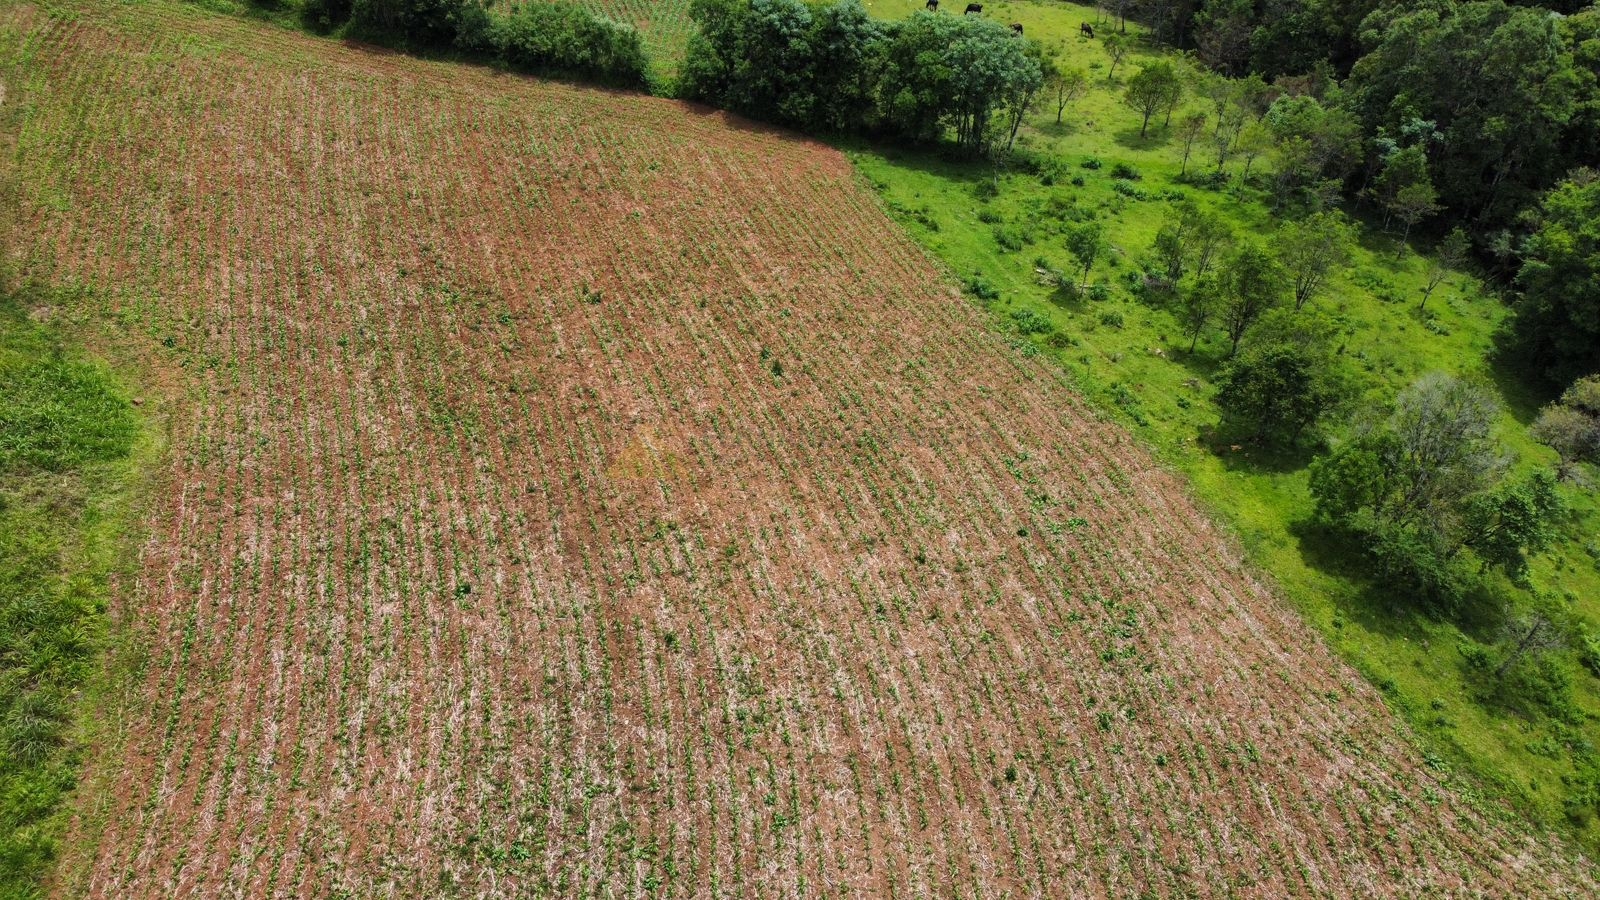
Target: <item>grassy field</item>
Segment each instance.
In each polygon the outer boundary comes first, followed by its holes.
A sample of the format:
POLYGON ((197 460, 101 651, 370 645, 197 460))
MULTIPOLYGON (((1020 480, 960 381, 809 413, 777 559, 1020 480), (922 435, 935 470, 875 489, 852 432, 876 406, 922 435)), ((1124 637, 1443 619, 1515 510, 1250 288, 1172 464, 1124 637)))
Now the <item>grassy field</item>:
MULTIPOLYGON (((1569 665, 1582 720, 1570 724, 1493 709, 1472 700, 1459 646, 1493 641, 1495 625, 1461 628, 1429 617, 1392 612, 1408 602, 1354 575, 1351 563, 1309 524, 1311 509, 1303 457, 1285 459, 1210 437, 1219 421, 1210 385, 1228 348, 1220 334, 1204 340, 1193 355, 1172 311, 1135 301, 1122 277, 1140 270, 1174 194, 1220 212, 1248 236, 1270 245, 1273 227, 1263 192, 1240 184, 1210 191, 1179 183, 1180 149, 1165 130, 1155 127, 1141 140, 1138 115, 1119 100, 1122 83, 1152 52, 1135 52, 1109 81, 1102 43, 1078 37, 1078 23, 1098 21, 1094 10, 1062 3, 985 3, 986 15, 1025 24, 1026 33, 1091 73, 1092 90, 1056 126, 1054 111, 1036 113, 1021 146, 1064 163, 1054 185, 1027 174, 1003 174, 992 198, 993 169, 929 155, 862 148, 851 157, 908 231, 962 280, 978 273, 1001 294, 989 308, 1002 329, 1023 309, 1045 317, 1072 345, 1054 347, 1046 334, 1029 338, 1035 350, 1059 363, 1079 388, 1185 474, 1198 498, 1230 525, 1250 554, 1340 654, 1368 676, 1421 734, 1423 746, 1502 792, 1543 823, 1567 826, 1561 804, 1572 792, 1562 779, 1579 773, 1573 758, 1600 743, 1600 685, 1586 668, 1569 665), (1039 283, 1039 263, 1062 272, 1076 268, 1060 240, 1061 210, 1085 210, 1107 225, 1112 251, 1092 275, 1110 288, 1110 300, 1062 303, 1051 285, 1039 283), (1132 184, 1143 199, 1118 193, 1112 168, 1124 163, 1142 176, 1132 184)), ((1381 403, 1422 373, 1441 371, 1478 377, 1496 385, 1507 408, 1498 434, 1526 467, 1554 464, 1555 453, 1531 441, 1526 427, 1538 410, 1514 380, 1488 363, 1507 307, 1471 276, 1453 275, 1418 313, 1427 259, 1368 226, 1352 266, 1315 305, 1334 315, 1346 353, 1369 380, 1368 397, 1381 403)), ((1535 566, 1535 584, 1564 599, 1578 618, 1600 632, 1600 514, 1592 491, 1570 489, 1573 512, 1559 545, 1535 566)), ((868 3, 878 15, 907 15, 913 3, 868 3)), ((1215 169, 1215 155, 1202 144, 1190 169, 1215 169)), ((1581 835, 1592 847, 1600 834, 1591 824, 1581 835)))
POLYGON ((0 897, 26 897, 52 867, 85 751, 95 742, 101 699, 117 687, 103 655, 113 645, 108 613, 113 579, 127 571, 129 531, 137 524, 142 476, 157 457, 159 444, 141 428, 141 420, 116 376, 66 341, 52 314, 60 308, 49 293, 6 285, 0 295, 0 897))
POLYGON ((164 2, 81 3, 61 15, 22 5, 0 10, 20 226, 7 255, 27 278, 71 289, 62 316, 118 326, 145 365, 172 375, 172 451, 137 572, 119 592, 127 641, 147 651, 133 698, 91 765, 53 891, 71 897, 276 896, 1593 896, 1593 865, 1465 794, 1418 753, 1378 696, 1267 589, 1189 500, 1183 483, 1079 399, 1059 366, 1000 334, 897 227, 840 152, 681 104, 370 51, 164 2))

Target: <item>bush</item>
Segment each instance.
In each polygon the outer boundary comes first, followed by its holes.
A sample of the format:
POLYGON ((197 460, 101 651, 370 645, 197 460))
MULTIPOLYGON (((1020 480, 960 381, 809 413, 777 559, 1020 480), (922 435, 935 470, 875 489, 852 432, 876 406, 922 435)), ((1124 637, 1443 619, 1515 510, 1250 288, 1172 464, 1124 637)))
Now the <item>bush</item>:
POLYGON ((979 299, 985 301, 993 301, 999 299, 999 291, 994 287, 979 273, 975 273, 965 282, 968 292, 979 299))
POLYGON ((997 243, 1002 249, 1011 252, 1020 251, 1028 240, 1028 235, 1023 229, 1013 226, 998 225, 992 229, 997 243))
POLYGON ((1125 163, 1119 162, 1111 168, 1110 173, 1113 178, 1134 181, 1140 180, 1142 176, 1135 168, 1125 163))
POLYGON ((301 9, 301 20, 306 27, 318 32, 324 33, 334 30, 350 20, 352 12, 352 0, 306 0, 301 9))
POLYGON ((550 3, 523 3, 509 16, 495 21, 489 28, 488 41, 504 64, 523 70, 577 75, 618 84, 639 85, 646 81, 647 61, 639 32, 634 27, 604 19, 577 5, 550 3))
POLYGON ((394 42, 410 47, 439 49, 454 46, 457 37, 461 18, 471 4, 458 0, 353 0, 350 5, 349 21, 353 31, 363 37, 394 42))
POLYGON ((1149 199, 1147 194, 1138 188, 1129 181, 1120 178, 1113 181, 1112 188, 1115 193, 1128 198, 1141 201, 1149 199))
POLYGON ((1026 335, 1047 333, 1053 331, 1053 326, 1048 318, 1031 309, 1022 309, 1011 312, 1011 317, 1018 331, 1026 335))

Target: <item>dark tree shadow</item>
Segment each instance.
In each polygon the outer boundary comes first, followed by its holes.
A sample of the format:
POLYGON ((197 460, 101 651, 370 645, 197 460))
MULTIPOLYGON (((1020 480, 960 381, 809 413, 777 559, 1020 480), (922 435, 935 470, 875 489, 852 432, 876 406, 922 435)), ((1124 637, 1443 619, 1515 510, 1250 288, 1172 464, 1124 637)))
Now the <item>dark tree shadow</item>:
POLYGON ((1229 472, 1287 474, 1305 468, 1317 454, 1321 445, 1304 440, 1293 446, 1278 446, 1253 439, 1245 430, 1224 420, 1215 425, 1201 427, 1197 436, 1200 444, 1211 452, 1229 472))
POLYGON ((1153 123, 1142 138, 1137 128, 1127 128, 1113 133, 1113 139, 1118 145, 1130 150, 1143 151, 1149 151, 1163 147, 1169 142, 1167 133, 1157 123, 1153 123))

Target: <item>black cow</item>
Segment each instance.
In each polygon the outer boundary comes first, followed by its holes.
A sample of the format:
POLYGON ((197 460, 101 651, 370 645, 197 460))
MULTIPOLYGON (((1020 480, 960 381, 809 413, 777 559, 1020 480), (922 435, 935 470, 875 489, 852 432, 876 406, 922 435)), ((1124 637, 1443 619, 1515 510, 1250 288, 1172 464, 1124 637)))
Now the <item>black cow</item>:
POLYGON ((1094 31, 1092 27, 1089 23, 1085 22, 1080 24, 1080 34, 1092 38, 1094 37, 1094 31))
POLYGON ((968 3, 964 14, 981 14, 983 9, 982 4, 976 3, 968 3))
POLYGON ((1011 30, 1018 35, 1022 35, 1024 30, 1022 23, 1013 23, 1009 26, 1011 30))
POLYGON ((927 10, 937 12, 939 5, 939 0, 927 0, 926 7, 927 10))

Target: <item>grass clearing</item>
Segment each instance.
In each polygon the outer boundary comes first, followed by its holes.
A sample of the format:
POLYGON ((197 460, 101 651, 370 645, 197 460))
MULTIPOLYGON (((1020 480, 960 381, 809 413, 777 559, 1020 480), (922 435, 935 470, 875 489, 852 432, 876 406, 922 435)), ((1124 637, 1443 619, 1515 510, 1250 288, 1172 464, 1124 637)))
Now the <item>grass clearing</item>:
POLYGON ((128 533, 135 526, 140 479, 156 454, 118 377, 64 342, 63 333, 45 318, 55 309, 48 294, 30 289, 0 293, 0 896, 25 898, 52 868, 82 764, 94 730, 98 693, 110 686, 104 655, 114 641, 108 627, 112 580, 127 568, 128 533))

